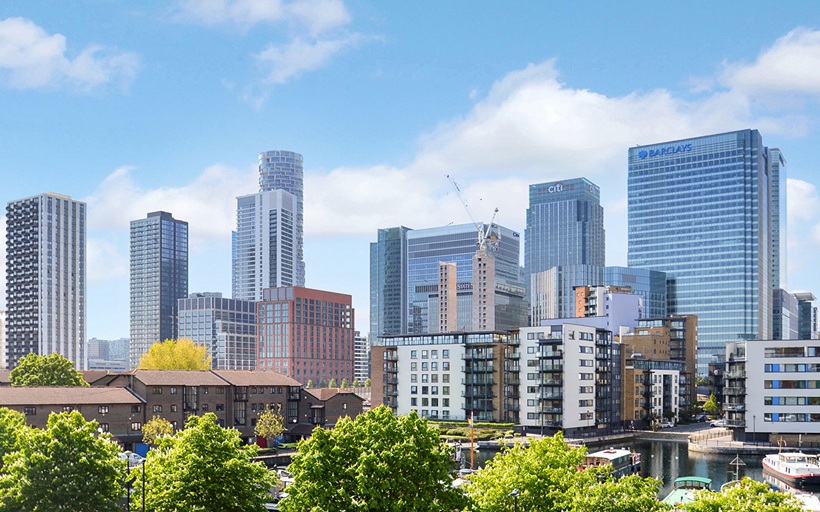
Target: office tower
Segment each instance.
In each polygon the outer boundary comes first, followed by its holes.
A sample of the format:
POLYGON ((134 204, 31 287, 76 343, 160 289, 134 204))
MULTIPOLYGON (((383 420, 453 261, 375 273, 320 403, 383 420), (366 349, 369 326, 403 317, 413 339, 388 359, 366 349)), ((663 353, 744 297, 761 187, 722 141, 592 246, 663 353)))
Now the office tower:
POLYGON ((289 376, 306 385, 309 380, 316 386, 328 385, 333 378, 338 385, 345 379, 352 383, 354 371, 354 316, 351 295, 300 287, 265 288, 261 301, 257 306, 258 358, 258 369, 278 372, 289 376))
POLYGON ((132 368, 138 367, 141 356, 149 351, 151 344, 177 338, 177 300, 186 297, 188 292, 188 222, 174 219, 171 213, 160 211, 149 213, 145 219, 131 221, 130 226, 130 364, 132 368))
POLYGON ((666 273, 657 271, 644 269, 613 266, 606 266, 604 270, 604 282, 605 286, 629 287, 634 294, 640 295, 643 299, 643 305, 642 318, 667 318, 667 292, 666 273))
POLYGON ((794 340, 799 339, 798 334, 798 322, 799 318, 798 301, 796 296, 781 288, 777 288, 773 290, 773 321, 772 326, 773 340, 794 340))
POLYGON ((359 331, 355 331, 354 336, 354 372, 352 384, 358 384, 358 386, 364 386, 366 381, 370 376, 370 345, 369 340, 365 337, 360 335, 359 331))
POLYGON ((758 131, 746 130, 629 148, 628 155, 628 266, 667 272, 670 315, 698 315, 698 373, 705 376, 710 360, 725 352, 725 342, 740 339, 771 339, 773 254, 771 157, 758 131))
MULTIPOLYGON (((436 330, 437 320, 435 316, 439 299, 439 262, 456 262, 457 319, 456 324, 458 331, 473 331, 473 306, 474 282, 473 260, 478 252, 476 226, 472 224, 462 224, 442 227, 407 231, 407 323, 404 332, 416 334, 427 333, 436 330)), ((491 252, 495 267, 491 277, 495 282, 492 299, 494 303, 494 325, 489 330, 503 331, 526 325, 527 312, 524 286, 519 280, 519 258, 520 236, 508 228, 498 226, 494 228, 498 238, 497 250, 491 252)), ((482 229, 486 232, 488 225, 482 225, 482 229)))
POLYGON ((457 330, 457 266, 455 262, 439 262, 439 269, 438 300, 437 302, 438 322, 436 328, 433 332, 452 332, 457 330))
POLYGON ((188 339, 199 345, 206 347, 212 359, 212 368, 222 370, 256 370, 256 302, 225 298, 219 292, 191 293, 187 298, 178 299, 178 336, 182 339, 188 339))
POLYGON ((603 284, 604 272, 604 267, 597 265, 582 265, 559 265, 543 271, 535 272, 530 275, 530 325, 535 326, 541 325, 543 320, 575 317, 575 287, 582 286, 599 286, 603 284))
POLYGON ((6 310, 0 310, 0 369, 7 369, 6 352, 6 310))
POLYGON ((786 265, 787 257, 787 186, 786 181, 787 177, 785 168, 786 164, 785 159, 778 148, 770 148, 769 153, 769 160, 772 191, 772 287, 786 289, 787 285, 786 265))
POLYGON ((104 340, 93 338, 88 341, 86 346, 87 364, 87 370, 107 370, 117 372, 123 372, 129 370, 129 360, 130 340, 126 338, 122 338, 117 340, 104 340))
POLYGON ((377 241, 370 244, 370 334, 372 338, 382 335, 394 335, 404 333, 407 325, 408 304, 407 283, 407 235, 410 228, 398 227, 378 229, 377 241))
POLYGON ((298 281, 298 263, 296 259, 297 233, 296 219, 297 199, 292 193, 279 189, 237 197, 237 226, 235 237, 233 267, 233 298, 250 301, 260 301, 265 288, 288 286, 294 286, 298 281))
POLYGON ((84 369, 85 361, 84 347, 86 332, 86 205, 67 196, 51 193, 9 202, 6 209, 6 238, 7 342, 6 355, 9 370, 15 368, 20 358, 32 352, 42 355, 58 353, 72 361, 78 369, 84 369))
POLYGON ((526 215, 525 244, 525 267, 528 273, 532 274, 561 265, 605 265, 605 239, 603 209, 600 205, 600 188, 583 177, 564 181, 535 184, 529 186, 529 205, 526 215))
POLYGON ((801 292, 793 294, 797 300, 798 316, 798 339, 802 340, 815 339, 815 334, 817 331, 817 308, 812 303, 817 299, 811 292, 801 292))
POLYGON ((296 205, 293 210, 294 216, 292 259, 293 265, 293 279, 291 283, 270 286, 305 286, 304 239, 304 197, 303 159, 302 155, 294 152, 277 150, 264 152, 259 155, 259 176, 260 192, 279 190, 283 190, 293 195, 296 200, 296 205))

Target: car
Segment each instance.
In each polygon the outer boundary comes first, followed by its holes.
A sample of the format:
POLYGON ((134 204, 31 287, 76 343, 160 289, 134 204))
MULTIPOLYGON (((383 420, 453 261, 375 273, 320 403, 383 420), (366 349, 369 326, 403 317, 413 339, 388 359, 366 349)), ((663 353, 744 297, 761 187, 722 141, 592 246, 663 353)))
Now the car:
POLYGON ((130 467, 136 466, 140 464, 144 461, 144 457, 136 453, 130 451, 126 451, 119 454, 120 459, 127 460, 130 467))
POLYGON ((670 428, 674 427, 674 423, 671 421, 663 421, 659 423, 660 428, 670 428))
POLYGON ((726 420, 720 419, 710 423, 711 428, 712 427, 725 427, 728 425, 727 424, 726 420))
POLYGON ((704 422, 708 420, 708 418, 706 413, 701 413, 693 417, 693 421, 698 422, 704 422))

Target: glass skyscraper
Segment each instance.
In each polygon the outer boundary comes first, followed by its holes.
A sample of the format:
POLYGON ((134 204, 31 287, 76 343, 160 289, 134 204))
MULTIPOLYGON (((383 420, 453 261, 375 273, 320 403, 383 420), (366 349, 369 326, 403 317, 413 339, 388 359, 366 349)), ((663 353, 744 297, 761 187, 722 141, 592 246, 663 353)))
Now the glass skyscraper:
MULTIPOLYGON (((408 231, 407 236, 407 325, 404 333, 415 334, 434 332, 430 324, 429 313, 438 307, 439 262, 456 262, 457 314, 457 326, 459 331, 472 331, 473 287, 473 257, 477 251, 477 229, 473 223, 408 231)), ((519 277, 520 235, 508 228, 496 226, 500 237, 497 251, 492 253, 495 259, 495 312, 495 330, 506 330, 527 325, 527 310, 524 286, 519 277)), ((484 224, 482 228, 486 231, 488 226, 484 224)))
POLYGON ((188 223, 174 218, 169 212, 150 212, 145 219, 130 221, 130 363, 132 368, 137 367, 141 356, 149 350, 152 344, 177 337, 177 300, 188 295, 188 223))
MULTIPOLYGON (((305 286, 304 237, 304 193, 303 158, 301 154, 290 151, 276 150, 263 152, 259 156, 259 178, 260 192, 279 190, 283 190, 295 196, 296 200, 293 240, 293 257, 294 277, 293 286, 305 286)), ((290 284, 280 284, 275 286, 290 286, 290 284)))
POLYGON ((47 193, 9 202, 6 209, 6 279, 7 301, 6 352, 0 356, 6 358, 7 368, 14 369, 21 358, 32 352, 41 355, 57 353, 72 361, 77 369, 85 369, 86 301, 86 204, 63 195, 47 193))
POLYGON ((600 188, 583 177, 562 181, 529 185, 529 206, 526 213, 525 244, 525 267, 528 273, 533 274, 560 265, 605 265, 605 239, 603 209, 600 204, 600 188))
POLYGON ((383 335, 395 335, 404 333, 408 315, 406 290, 407 282, 407 234, 410 228, 400 227, 378 229, 378 241, 371 243, 370 264, 370 332, 373 337, 383 335))
POLYGON ((178 299, 178 332, 180 338, 189 339, 199 345, 206 347, 212 359, 212 368, 224 370, 253 370, 257 368, 256 317, 256 302, 224 298, 221 293, 191 293, 187 298, 178 299))
POLYGON ((668 317, 666 273, 653 270, 615 266, 604 268, 604 285, 609 286, 630 287, 633 293, 643 296, 643 311, 642 318, 664 318, 668 317))
POLYGON ((746 130, 630 148, 628 152, 628 266, 667 272, 670 315, 698 315, 698 374, 705 375, 714 357, 725 353, 725 343, 742 339, 770 339, 772 335, 773 241, 780 229, 773 222, 772 156, 764 145, 758 130, 746 130))

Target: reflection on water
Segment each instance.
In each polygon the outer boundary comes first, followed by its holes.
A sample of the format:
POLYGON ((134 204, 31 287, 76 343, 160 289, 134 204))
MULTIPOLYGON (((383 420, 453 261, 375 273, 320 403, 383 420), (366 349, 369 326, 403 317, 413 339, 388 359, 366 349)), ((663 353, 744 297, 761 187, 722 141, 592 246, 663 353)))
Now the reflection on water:
MULTIPOLYGON (((735 467, 730 465, 736 454, 705 454, 688 451, 687 443, 667 442, 635 442, 613 446, 633 449, 641 453, 642 459, 641 475, 655 478, 663 482, 658 496, 664 497, 672 490, 675 479, 684 476, 697 476, 710 478, 713 482, 712 486, 713 490, 718 490, 722 484, 733 479, 735 467)), ((758 481, 763 481, 761 455, 745 455, 740 457, 746 465, 739 468, 739 478, 746 476, 758 481)), ((475 462, 476 468, 481 467, 498 452, 493 450, 483 449, 476 453, 475 462)), ((466 457, 466 466, 469 467, 469 445, 463 450, 466 457)), ((590 453, 607 447, 589 447, 590 453)))

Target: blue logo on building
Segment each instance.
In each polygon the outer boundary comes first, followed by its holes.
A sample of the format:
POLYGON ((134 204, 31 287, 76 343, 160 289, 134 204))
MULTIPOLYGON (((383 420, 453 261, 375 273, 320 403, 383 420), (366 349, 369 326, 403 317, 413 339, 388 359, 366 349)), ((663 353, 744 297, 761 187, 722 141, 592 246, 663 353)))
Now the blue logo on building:
POLYGON ((686 145, 671 146, 658 149, 651 149, 647 152, 646 150, 641 150, 638 154, 639 158, 643 159, 647 157, 647 156, 651 157, 663 155, 670 155, 678 153, 687 152, 692 151, 692 144, 684 144, 686 145))

